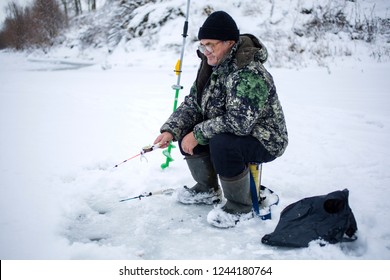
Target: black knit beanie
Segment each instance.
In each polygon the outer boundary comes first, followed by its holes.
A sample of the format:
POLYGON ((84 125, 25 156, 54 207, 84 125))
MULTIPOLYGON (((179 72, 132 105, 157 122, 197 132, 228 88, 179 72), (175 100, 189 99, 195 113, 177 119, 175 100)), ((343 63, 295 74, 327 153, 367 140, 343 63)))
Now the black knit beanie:
POLYGON ((216 11, 211 14, 206 20, 203 25, 199 30, 198 37, 199 40, 204 39, 213 39, 225 41, 232 40, 237 42, 239 39, 239 31, 235 22, 230 15, 223 11, 216 11))

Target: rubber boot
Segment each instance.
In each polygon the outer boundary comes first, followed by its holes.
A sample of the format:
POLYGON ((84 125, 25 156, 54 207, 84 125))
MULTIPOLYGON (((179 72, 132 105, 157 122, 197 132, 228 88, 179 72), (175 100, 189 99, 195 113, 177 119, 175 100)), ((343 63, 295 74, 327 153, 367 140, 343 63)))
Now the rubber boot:
POLYGON ((181 202, 185 204, 211 204, 219 202, 221 200, 222 192, 218 183, 218 178, 208 154, 189 156, 185 158, 190 171, 193 178, 197 183, 191 188, 186 187, 178 192, 177 199, 181 202))
POLYGON ((220 179, 224 195, 226 199, 225 205, 221 207, 216 207, 208 213, 207 220, 211 225, 221 228, 225 228, 234 227, 239 222, 248 220, 254 217, 252 209, 252 201, 250 189, 250 173, 247 167, 242 173, 235 177, 231 178, 225 178, 220 175, 220 179))
POLYGON ((250 173, 247 167, 243 172, 237 176, 232 178, 228 178, 220 177, 222 187, 224 195, 227 201, 225 205, 221 208, 226 212, 232 214, 239 214, 248 213, 252 211, 252 201, 250 187, 250 173))

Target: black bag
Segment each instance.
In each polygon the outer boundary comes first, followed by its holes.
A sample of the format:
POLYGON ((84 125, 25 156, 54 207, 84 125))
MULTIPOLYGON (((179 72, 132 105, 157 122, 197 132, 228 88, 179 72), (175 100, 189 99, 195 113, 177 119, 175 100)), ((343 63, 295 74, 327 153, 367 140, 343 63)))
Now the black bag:
POLYGON ((332 192, 326 195, 305 198, 289 205, 281 212, 280 219, 273 233, 263 236, 262 243, 273 246, 294 247, 308 247, 309 243, 314 240, 321 240, 333 244, 344 241, 352 241, 357 239, 355 235, 357 228, 356 220, 348 203, 348 199, 349 193, 348 189, 343 189, 345 190, 332 192))

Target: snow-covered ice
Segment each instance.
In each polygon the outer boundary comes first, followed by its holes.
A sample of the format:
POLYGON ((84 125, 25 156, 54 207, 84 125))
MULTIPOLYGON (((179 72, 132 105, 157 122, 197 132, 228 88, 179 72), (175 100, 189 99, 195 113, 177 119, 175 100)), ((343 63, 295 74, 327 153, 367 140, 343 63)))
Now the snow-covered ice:
MULTIPOLYGON (((214 228, 207 223, 206 218, 212 206, 188 206, 176 202, 174 195, 158 195, 119 203, 120 199, 139 195, 144 192, 191 185, 193 181, 178 149, 173 149, 174 160, 165 171, 159 167, 166 159, 159 150, 146 154, 147 160, 134 159, 113 169, 113 166, 139 152, 142 147, 151 144, 159 132, 159 128, 172 111, 174 92, 171 87, 177 80, 172 70, 177 59, 164 53, 137 52, 137 59, 145 61, 137 65, 120 64, 107 70, 102 63, 81 64, 76 60, 68 59, 72 64, 10 52, 0 52, 0 226, 0 259, 132 259, 137 260, 168 259, 390 259, 390 222, 387 216, 390 209, 389 143, 390 129, 390 96, 389 63, 375 63, 363 60, 358 63, 353 59, 331 64, 328 68, 308 67, 300 70, 271 68, 286 117, 290 142, 285 155, 263 166, 263 184, 276 192, 280 198, 280 203, 272 208, 273 220, 253 219, 239 224, 236 228, 225 230, 214 228), (261 243, 262 236, 273 231, 284 207, 305 197, 325 194, 344 187, 350 190, 350 204, 358 223, 358 241, 321 247, 315 244, 303 249, 281 249, 267 246, 261 243), (163 62, 156 60, 157 56, 165 57, 163 62)), ((192 53, 187 53, 182 76, 183 89, 180 93, 180 102, 188 91, 196 74, 196 63, 192 53)))

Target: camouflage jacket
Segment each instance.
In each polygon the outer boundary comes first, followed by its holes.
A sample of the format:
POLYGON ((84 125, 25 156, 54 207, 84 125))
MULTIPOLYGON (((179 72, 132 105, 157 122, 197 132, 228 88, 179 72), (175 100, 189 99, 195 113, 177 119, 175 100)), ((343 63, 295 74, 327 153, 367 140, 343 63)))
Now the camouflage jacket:
POLYGON ((206 145, 215 134, 230 133, 240 136, 251 135, 258 139, 273 156, 277 157, 283 154, 288 143, 288 136, 283 111, 277 95, 272 76, 268 72, 263 65, 269 55, 265 47, 254 35, 246 34, 240 36, 240 40, 232 49, 225 59, 216 67, 208 66, 206 56, 198 52, 199 56, 202 60, 196 79, 190 91, 182 103, 161 128, 161 132, 167 131, 173 134, 175 140, 181 139, 192 130, 199 144, 206 145))

